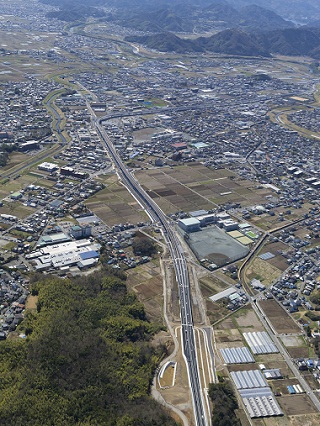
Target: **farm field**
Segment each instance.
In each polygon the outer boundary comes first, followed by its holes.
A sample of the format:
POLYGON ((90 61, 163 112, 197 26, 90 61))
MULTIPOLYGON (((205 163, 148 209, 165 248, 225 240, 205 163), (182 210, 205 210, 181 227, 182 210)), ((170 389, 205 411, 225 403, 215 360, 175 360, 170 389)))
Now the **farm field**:
POLYGON ((291 357, 295 359, 300 358, 308 358, 309 356, 309 348, 306 346, 300 346, 296 347, 287 347, 287 350, 291 357))
POLYGON ((265 200, 265 196, 271 194, 270 190, 264 189, 257 189, 254 183, 237 177, 234 172, 227 169, 223 169, 213 170, 201 164, 188 165, 152 170, 137 171, 135 175, 143 187, 167 214, 176 212, 181 210, 185 211, 189 211, 201 209, 211 209, 228 201, 241 203, 244 206, 260 203, 265 200))
POLYGON ((163 280, 160 271, 159 261, 153 261, 139 266, 133 269, 129 269, 127 272, 127 279, 126 283, 131 290, 136 293, 139 300, 143 303, 148 316, 154 320, 161 322, 163 315, 163 280))
POLYGON ((15 202, 5 203, 1 208, 1 213, 15 216, 20 219, 23 219, 28 216, 35 211, 34 210, 34 209, 30 207, 24 205, 18 201, 13 201, 15 202))
MULTIPOLYGON (((258 364, 264 364, 267 369, 279 368, 284 379, 267 381, 274 393, 282 395, 276 397, 283 411, 284 416, 275 418, 252 419, 250 423, 254 426, 302 426, 306 424, 313 426, 317 425, 320 416, 310 399, 306 394, 290 395, 287 386, 291 385, 298 384, 298 381, 280 353, 255 355, 255 363, 248 364, 228 365, 226 368, 219 349, 245 346, 243 339, 242 333, 250 331, 262 331, 263 327, 253 310, 248 307, 244 307, 227 318, 215 326, 214 331, 217 354, 216 360, 217 368, 221 375, 225 375, 233 371, 245 371, 259 369, 258 364)), ((288 332, 292 331, 296 323, 285 322, 288 332)), ((300 336, 284 336, 296 339, 298 344, 301 338, 300 336)), ((280 322, 284 320, 280 317, 280 322)), ((287 315, 285 311, 282 312, 287 315)))
POLYGON ((27 185, 34 183, 34 185, 37 180, 37 177, 31 175, 25 174, 21 174, 18 178, 9 180, 6 179, 3 183, 0 183, 0 198, 2 198, 6 197, 12 192, 20 191, 22 189, 27 185))
POLYGON ((207 288, 211 296, 215 294, 228 288, 228 285, 217 277, 216 276, 215 274, 211 274, 213 275, 208 275, 204 276, 199 279, 199 283, 204 287, 207 288))
POLYGON ((139 222, 143 222, 147 220, 147 217, 136 200, 132 196, 125 187, 120 184, 115 176, 112 176, 105 180, 106 188, 100 191, 96 194, 88 199, 86 202, 87 207, 91 210, 109 226, 122 223, 131 223, 135 224, 139 222))
POLYGON ((286 334, 301 333, 301 329, 283 308, 274 300, 265 300, 259 302, 259 304, 263 310, 273 326, 277 333, 282 334, 286 334))
POLYGON ((277 268, 266 261, 256 257, 250 264, 246 270, 246 277, 249 282, 254 278, 259 280, 266 286, 268 286, 275 280, 280 276, 282 271, 277 268))
POLYGON ((259 254, 267 253, 268 252, 272 253, 275 257, 271 258, 273 259, 268 259, 266 262, 283 272, 284 271, 288 268, 289 264, 287 263, 287 259, 280 253, 286 253, 290 250, 289 246, 279 241, 277 242, 272 242, 265 245, 259 254))

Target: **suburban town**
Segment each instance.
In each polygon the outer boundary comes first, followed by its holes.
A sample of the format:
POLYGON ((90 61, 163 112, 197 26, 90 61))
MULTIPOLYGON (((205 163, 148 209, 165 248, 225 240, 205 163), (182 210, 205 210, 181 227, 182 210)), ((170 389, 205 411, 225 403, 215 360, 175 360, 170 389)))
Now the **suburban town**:
POLYGON ((23 325, 27 312, 36 312, 36 297, 32 291, 32 280, 40 274, 68 279, 93 275, 105 268, 115 274, 126 273, 126 286, 143 303, 148 319, 163 323, 163 344, 174 348, 158 367, 153 384, 153 396, 172 412, 178 425, 211 425, 211 408, 208 392, 209 384, 230 381, 239 404, 238 415, 242 425, 318 425, 320 420, 320 146, 319 104, 320 74, 314 71, 312 59, 281 57, 267 58, 230 56, 219 54, 164 54, 123 40, 136 31, 109 23, 90 22, 78 25, 47 17, 54 7, 32 0, 25 2, 17 0, 1 4, 0 23, 0 345, 13 339, 29 340, 28 334, 23 325), (190 297, 190 311, 181 302, 190 297), (197 374, 192 378, 193 357, 197 374))

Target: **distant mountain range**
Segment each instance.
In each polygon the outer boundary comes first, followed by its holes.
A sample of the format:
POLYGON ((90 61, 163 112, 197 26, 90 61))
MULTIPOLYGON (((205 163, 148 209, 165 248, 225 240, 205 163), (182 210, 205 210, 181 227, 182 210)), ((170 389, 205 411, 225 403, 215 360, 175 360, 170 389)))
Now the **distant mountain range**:
MULTIPOLYGON (((189 4, 188 2, 180 4, 173 2, 170 6, 158 4, 157 6, 151 2, 147 7, 143 6, 117 7, 113 9, 108 15, 108 20, 125 27, 129 27, 135 30, 154 33, 170 31, 175 32, 194 32, 196 28, 199 32, 212 31, 218 28, 232 28, 236 27, 248 30, 256 30, 262 28, 266 30, 294 27, 293 23, 285 20, 274 12, 255 5, 251 5, 238 9, 234 8, 225 0, 212 0, 211 4, 202 6, 195 4, 189 4)), ((100 17, 104 15, 101 8, 103 4, 103 0, 88 0, 85 4, 71 0, 42 0, 53 5, 59 6, 60 10, 48 14, 48 16, 67 21, 83 19, 89 16, 100 17)))
POLYGON ((153 49, 166 52, 188 53, 189 52, 204 52, 204 51, 234 55, 249 56, 261 56, 268 57, 274 54, 279 54, 293 56, 309 56, 316 59, 320 59, 320 28, 312 28, 305 27, 301 28, 293 28, 263 32, 247 32, 237 29, 224 30, 210 37, 200 37, 194 40, 188 39, 183 39, 171 33, 151 35, 126 37, 127 41, 141 44, 153 49))
POLYGON ((238 10, 234 8, 224 0, 220 0, 204 8, 197 6, 191 6, 187 4, 173 6, 152 10, 139 8, 130 10, 124 9, 120 9, 109 15, 108 20, 113 21, 122 26, 129 27, 136 30, 148 32, 162 32, 166 31, 181 32, 194 32, 196 28, 200 30, 212 31, 218 27, 231 28, 240 28, 248 30, 257 30, 262 28, 265 30, 288 28, 296 26, 291 22, 285 20, 274 12, 255 5, 246 6, 238 10))
POLYGON ((123 26, 131 28, 135 30, 147 32, 154 32, 154 33, 167 31, 180 32, 192 32, 194 25, 193 19, 189 16, 187 16, 183 13, 177 13, 171 9, 161 9, 154 11, 132 11, 134 10, 127 11, 121 10, 109 15, 107 19, 123 26))
MULTIPOLYGON (((319 0, 250 0, 227 0, 232 6, 237 8, 252 4, 253 3, 262 7, 266 8, 275 12, 287 20, 292 20, 298 23, 303 24, 309 24, 315 19, 320 19, 320 4, 319 0)), ((209 2, 212 0, 208 0, 209 2)))
POLYGON ((286 20, 292 20, 300 24, 309 24, 314 20, 320 20, 320 4, 319 0, 226 0, 159 0, 78 0, 41 0, 42 2, 56 6, 65 10, 71 6, 73 7, 82 4, 88 6, 93 6, 98 7, 102 6, 111 7, 118 10, 129 10, 139 12, 144 11, 144 12, 177 7, 180 9, 191 7, 204 10, 209 6, 213 5, 219 9, 218 5, 227 5, 234 10, 238 11, 246 6, 254 4, 274 12, 286 20))
MULTIPOLYGON (((128 37, 128 41, 142 44, 148 47, 159 51, 183 53, 192 52, 214 52, 233 55, 254 56, 263 56, 267 57, 273 54, 278 54, 300 56, 309 56, 316 59, 320 59, 320 0, 252 0, 260 5, 251 5, 250 0, 186 0, 182 3, 178 0, 167 0, 85 0, 42 0, 43 2, 58 6, 60 10, 51 12, 47 15, 66 21, 83 20, 90 16, 101 18, 148 34, 142 36, 128 37), (299 28, 291 22, 284 19, 276 13, 261 6, 269 6, 273 8, 286 6, 289 11, 289 4, 293 10, 305 10, 303 4, 309 4, 315 12, 312 27, 300 26, 299 28), (195 39, 182 38, 172 33, 190 33, 209 32, 218 29, 225 29, 209 37, 199 37, 195 39), (104 10, 108 10, 107 16, 104 10), (108 5, 109 9, 103 8, 108 5)), ((306 17, 301 15, 302 20, 306 17)))
POLYGON ((55 18, 60 20, 69 22, 81 20, 91 17, 100 18, 105 16, 107 14, 103 10, 93 6, 88 6, 79 4, 81 5, 70 6, 65 9, 64 8, 60 9, 62 10, 49 12, 47 15, 50 18, 55 18))

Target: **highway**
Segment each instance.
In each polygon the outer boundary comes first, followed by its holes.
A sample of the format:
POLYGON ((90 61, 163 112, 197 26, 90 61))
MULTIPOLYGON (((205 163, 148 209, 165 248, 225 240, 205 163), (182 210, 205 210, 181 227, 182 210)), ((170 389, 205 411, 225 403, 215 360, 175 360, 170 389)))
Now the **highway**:
POLYGON ((142 205, 149 216, 154 222, 161 226, 163 234, 173 260, 176 278, 178 284, 180 303, 180 311, 182 331, 182 348, 187 367, 195 420, 196 426, 205 426, 211 423, 207 418, 207 413, 204 407, 204 401, 199 374, 198 361, 195 340, 191 299, 188 268, 183 249, 178 239, 172 229, 164 213, 159 207, 146 193, 132 174, 128 171, 111 142, 102 124, 105 121, 118 115, 122 116, 125 114, 112 114, 112 116, 102 117, 95 122, 97 130, 112 160, 120 178, 138 202, 142 205))
MULTIPOLYGON (((213 106, 211 103, 205 100, 200 104, 191 104, 187 106, 175 106, 161 107, 161 109, 158 107, 147 109, 132 111, 125 111, 127 112, 120 111, 116 111, 104 116, 99 118, 96 124, 101 125, 102 122, 107 121, 111 119, 136 116, 157 114, 161 113, 162 114, 166 114, 172 112, 179 112, 195 110, 205 110, 213 106)), ((92 109, 89 102, 87 102, 87 106, 90 111, 92 111, 92 109)))

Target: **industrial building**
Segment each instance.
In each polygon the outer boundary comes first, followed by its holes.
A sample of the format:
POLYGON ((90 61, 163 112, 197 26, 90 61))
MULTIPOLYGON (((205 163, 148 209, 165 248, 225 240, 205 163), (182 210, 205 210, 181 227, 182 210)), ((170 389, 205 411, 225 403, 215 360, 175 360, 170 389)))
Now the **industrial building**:
POLYGON ((84 179, 88 176, 87 173, 82 172, 74 169, 74 168, 67 166, 65 166, 60 168, 60 175, 63 176, 75 177, 77 178, 84 179))
POLYGON ((59 166, 57 164, 48 162, 44 162, 38 165, 38 169, 46 172, 51 173, 58 170, 59 168, 59 166))
POLYGON ((227 219, 225 220, 219 220, 217 224, 218 224, 219 227, 224 229, 224 230, 228 232, 236 230, 239 228, 239 224, 233 220, 231 219, 227 219))
POLYGON ((183 230, 186 232, 190 233, 191 232, 195 232, 200 231, 200 222, 198 219, 194 218, 187 218, 185 219, 180 219, 178 222, 178 226, 183 230))
POLYGON ((68 270, 72 266, 76 266, 80 269, 93 266, 98 262, 99 256, 100 245, 93 243, 89 240, 81 240, 77 241, 72 241, 43 247, 36 251, 26 255, 26 259, 27 259, 33 262, 37 271, 47 270, 52 268, 64 271, 68 270))
POLYGON ((0 218, 7 221, 15 222, 19 219, 16 216, 3 213, 1 215, 0 213, 0 218))
POLYGON ((209 213, 211 214, 206 214, 197 216, 197 218, 200 222, 200 225, 203 226, 204 226, 215 223, 217 222, 217 218, 215 214, 213 213, 209 213))
POLYGON ((23 152, 24 152, 35 149, 39 149, 40 146, 39 141, 33 140, 31 141, 29 141, 21 143, 18 148, 18 151, 23 152))
POLYGON ((203 209, 200 210, 192 211, 189 212, 189 215, 192 217, 196 217, 206 215, 208 214, 208 211, 203 209))
POLYGON ((91 226, 89 225, 85 225, 83 226, 79 225, 76 225, 72 226, 69 233, 70 233, 70 235, 76 239, 86 238, 90 236, 91 236, 91 226))
POLYGON ((215 302, 223 298, 229 297, 230 295, 234 294, 239 290, 234 287, 231 287, 218 293, 214 295, 209 297, 209 299, 213 302, 215 302))
POLYGON ((59 244, 61 243, 68 242, 71 240, 69 236, 62 232, 57 232, 59 233, 42 235, 38 241, 37 244, 37 248, 55 244, 59 244))

